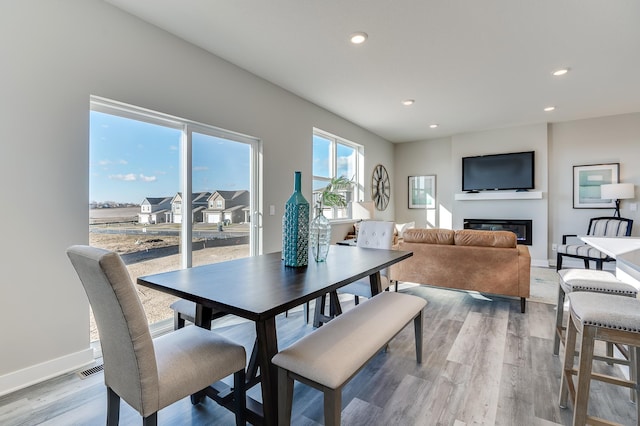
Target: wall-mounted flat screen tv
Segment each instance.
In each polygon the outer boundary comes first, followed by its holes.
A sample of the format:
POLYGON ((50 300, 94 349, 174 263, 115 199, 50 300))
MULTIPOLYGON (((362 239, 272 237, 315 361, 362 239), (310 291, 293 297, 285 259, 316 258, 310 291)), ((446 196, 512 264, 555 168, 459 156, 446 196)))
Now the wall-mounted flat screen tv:
POLYGON ((462 158, 462 191, 497 190, 526 190, 535 188, 534 175, 534 151, 525 152, 511 153, 466 157, 462 158))

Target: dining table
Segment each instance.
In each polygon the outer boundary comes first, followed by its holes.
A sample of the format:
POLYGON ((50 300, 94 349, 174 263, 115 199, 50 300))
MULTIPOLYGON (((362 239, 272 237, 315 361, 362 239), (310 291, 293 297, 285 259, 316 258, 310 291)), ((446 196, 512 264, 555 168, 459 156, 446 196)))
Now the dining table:
MULTIPOLYGON (((247 388, 261 384, 261 403, 247 396, 246 419, 253 424, 276 425, 278 412, 277 367, 270 361, 278 351, 276 316, 332 292, 336 292, 339 288, 357 280, 368 277, 374 296, 382 291, 380 271, 413 255, 411 251, 389 250, 332 245, 325 262, 318 262, 310 255, 308 265, 300 267, 285 266, 280 252, 259 255, 139 277, 137 283, 196 303, 195 325, 210 329, 212 310, 222 311, 254 322, 256 334, 255 344, 247 366, 247 388)), ((224 406, 232 408, 232 391, 213 387, 205 393, 224 406)))

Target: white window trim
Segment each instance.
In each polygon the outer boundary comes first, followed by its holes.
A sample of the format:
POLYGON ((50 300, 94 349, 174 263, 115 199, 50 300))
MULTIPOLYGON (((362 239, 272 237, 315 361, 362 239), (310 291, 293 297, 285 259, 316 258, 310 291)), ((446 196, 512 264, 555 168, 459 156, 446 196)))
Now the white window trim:
MULTIPOLYGON (((221 138, 250 145, 251 149, 250 180, 250 208, 252 213, 251 218, 250 255, 254 256, 262 253, 262 187, 260 177, 262 173, 262 141, 257 138, 186 119, 97 96, 90 95, 90 109, 95 111, 181 130, 182 134, 180 163, 182 171, 180 189, 183 195, 182 204, 191 205, 192 183, 192 151, 191 136, 193 132, 221 138)), ((183 268, 192 267, 192 216, 188 214, 183 217, 181 224, 181 264, 183 268)))
MULTIPOLYGON (((352 202, 362 201, 364 194, 364 175, 363 171, 364 157, 364 147, 359 144, 315 127, 313 129, 313 135, 321 137, 330 141, 330 162, 329 166, 330 170, 330 178, 328 179, 322 176, 312 175, 312 180, 319 180, 329 182, 329 179, 336 177, 337 165, 337 144, 348 146, 356 151, 355 180, 353 190, 352 202)), ((345 223, 354 221, 350 203, 347 207, 347 213, 348 217, 343 218, 329 219, 334 223, 345 223)))

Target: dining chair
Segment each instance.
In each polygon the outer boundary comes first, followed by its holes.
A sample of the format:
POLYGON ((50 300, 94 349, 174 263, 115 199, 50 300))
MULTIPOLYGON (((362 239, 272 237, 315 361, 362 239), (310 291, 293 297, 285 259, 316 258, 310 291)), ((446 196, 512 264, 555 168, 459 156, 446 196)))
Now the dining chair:
POLYGON ((144 310, 126 267, 118 254, 107 250, 83 245, 75 245, 67 248, 67 254, 81 281, 93 310, 101 342, 104 366, 104 381, 107 388, 107 425, 118 425, 121 398, 139 412, 145 425, 156 425, 158 411, 190 395, 194 405, 202 401, 208 387, 214 383, 232 374, 234 378, 233 393, 233 405, 237 424, 245 425, 245 375, 246 355, 244 347, 201 327, 185 327, 152 340, 144 310))
MULTIPOLYGON (((608 262, 615 261, 615 259, 603 253, 587 244, 581 242, 577 244, 570 244, 567 238, 576 237, 578 235, 571 235, 567 234, 562 236, 562 244, 557 246, 557 255, 556 270, 563 270, 563 257, 582 259, 584 263, 585 269, 589 269, 589 265, 590 261, 594 261, 597 270, 603 270, 603 262, 608 262)), ((615 237, 630 236, 632 230, 633 220, 624 218, 614 217, 597 217, 590 220, 586 236, 603 237, 615 237)))
MULTIPOLYGON (((337 292, 333 292, 329 294, 330 302, 330 311, 329 316, 325 315, 325 307, 326 295, 322 296, 316 300, 316 306, 314 318, 314 326, 318 327, 332 318, 338 315, 342 312, 339 301, 338 293, 353 294, 355 305, 359 304, 359 297, 372 298, 370 280, 368 276, 340 288, 337 292)), ((359 226, 356 242, 356 247, 376 249, 385 249, 389 250, 393 247, 394 231, 394 223, 386 221, 362 221, 359 226)), ((390 283, 388 269, 380 270, 381 288, 383 291, 389 289, 390 283)))

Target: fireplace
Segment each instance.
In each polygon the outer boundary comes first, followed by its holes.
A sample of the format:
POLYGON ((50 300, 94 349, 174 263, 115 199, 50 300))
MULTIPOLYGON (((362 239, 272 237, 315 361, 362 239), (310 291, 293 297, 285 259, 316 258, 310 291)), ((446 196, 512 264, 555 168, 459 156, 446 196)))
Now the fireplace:
POLYGON ((532 245, 532 220, 495 219, 464 219, 464 229, 485 230, 504 230, 514 232, 516 235, 518 244, 527 245, 532 245))

